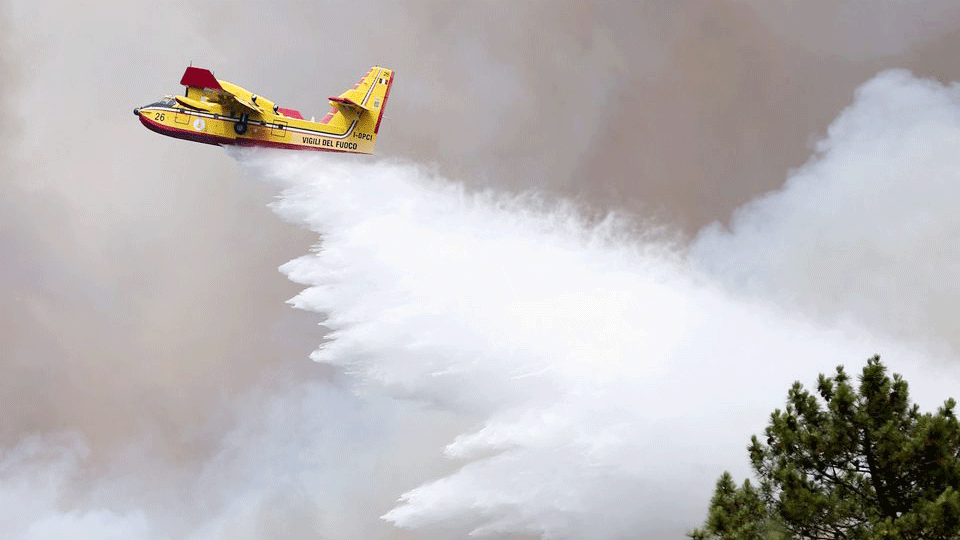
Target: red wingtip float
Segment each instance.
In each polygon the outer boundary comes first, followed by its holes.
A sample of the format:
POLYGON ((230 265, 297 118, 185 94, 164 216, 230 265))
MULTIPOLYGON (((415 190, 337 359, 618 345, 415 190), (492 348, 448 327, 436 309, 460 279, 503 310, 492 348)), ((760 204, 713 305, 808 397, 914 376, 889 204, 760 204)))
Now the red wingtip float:
POLYGON ((279 107, 269 100, 228 82, 216 79, 209 70, 192 66, 187 68, 180 81, 187 89, 183 96, 167 96, 157 102, 135 109, 134 113, 147 128, 164 135, 207 144, 257 146, 304 150, 344 152, 369 154, 373 152, 380 123, 394 77, 393 70, 375 66, 352 88, 337 96, 329 98, 331 109, 321 121, 305 120, 299 111, 279 107))

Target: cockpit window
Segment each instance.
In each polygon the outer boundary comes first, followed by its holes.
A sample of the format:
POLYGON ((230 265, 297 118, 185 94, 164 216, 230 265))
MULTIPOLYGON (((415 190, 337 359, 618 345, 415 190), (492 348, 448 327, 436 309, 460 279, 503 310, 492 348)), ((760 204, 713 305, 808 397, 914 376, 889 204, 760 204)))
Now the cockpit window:
POLYGON ((165 97, 156 102, 149 105, 149 106, 160 107, 172 107, 176 104, 176 100, 171 96, 165 96, 165 97))

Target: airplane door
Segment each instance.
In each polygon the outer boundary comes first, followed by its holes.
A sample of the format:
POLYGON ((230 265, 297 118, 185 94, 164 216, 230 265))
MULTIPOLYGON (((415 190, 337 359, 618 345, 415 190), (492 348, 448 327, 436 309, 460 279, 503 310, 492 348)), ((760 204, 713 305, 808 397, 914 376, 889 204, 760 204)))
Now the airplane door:
POLYGON ((274 126, 272 126, 271 131, 271 135, 278 138, 282 138, 285 137, 286 131, 287 123, 282 121, 276 121, 274 126))
POLYGON ((189 113, 182 112, 178 111, 175 115, 174 119, 175 123, 180 124, 189 124, 191 116, 189 113))

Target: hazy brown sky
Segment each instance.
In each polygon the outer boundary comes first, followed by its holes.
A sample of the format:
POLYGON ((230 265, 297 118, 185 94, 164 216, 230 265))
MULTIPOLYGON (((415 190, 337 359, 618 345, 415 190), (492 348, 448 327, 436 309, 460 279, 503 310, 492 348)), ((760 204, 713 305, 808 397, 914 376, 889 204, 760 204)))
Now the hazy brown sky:
POLYGON ((316 319, 283 303, 298 291, 275 268, 308 250, 315 236, 279 220, 266 208, 276 189, 244 177, 223 150, 160 137, 142 128, 130 111, 164 94, 177 93, 181 70, 190 62, 311 116, 325 112, 325 96, 338 94, 375 62, 396 69, 397 81, 377 147, 379 155, 429 164, 472 187, 540 191, 581 200, 599 210, 622 209, 665 222, 689 234, 782 182, 789 170, 801 165, 828 124, 852 99, 854 89, 882 69, 900 67, 946 82, 960 77, 960 3, 942 0, 916 2, 713 0, 579 3, 565 1, 211 2, 110 1, 33 3, 7 0, 0 5, 0 133, 6 142, 0 149, 0 397, 0 446, 12 444, 29 434, 71 429, 88 437, 95 460, 132 440, 147 438, 158 458, 189 463, 208 455, 227 426, 210 420, 248 391, 287 388, 292 380, 329 375, 306 357, 323 336, 316 319))

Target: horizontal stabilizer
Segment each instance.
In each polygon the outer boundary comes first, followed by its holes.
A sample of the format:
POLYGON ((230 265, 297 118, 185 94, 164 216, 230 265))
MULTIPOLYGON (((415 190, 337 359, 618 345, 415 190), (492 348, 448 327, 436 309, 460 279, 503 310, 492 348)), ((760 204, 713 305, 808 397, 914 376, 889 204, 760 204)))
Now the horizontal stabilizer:
POLYGON ((359 116, 366 112, 371 112, 379 108, 380 103, 370 99, 373 90, 376 85, 383 82, 383 78, 379 78, 384 70, 378 67, 373 67, 352 88, 335 97, 329 97, 328 99, 331 105, 347 115, 359 116))
POLYGON ((339 96, 341 97, 328 97, 330 104, 346 114, 360 115, 364 112, 372 110, 369 108, 359 103, 348 97, 339 96))

